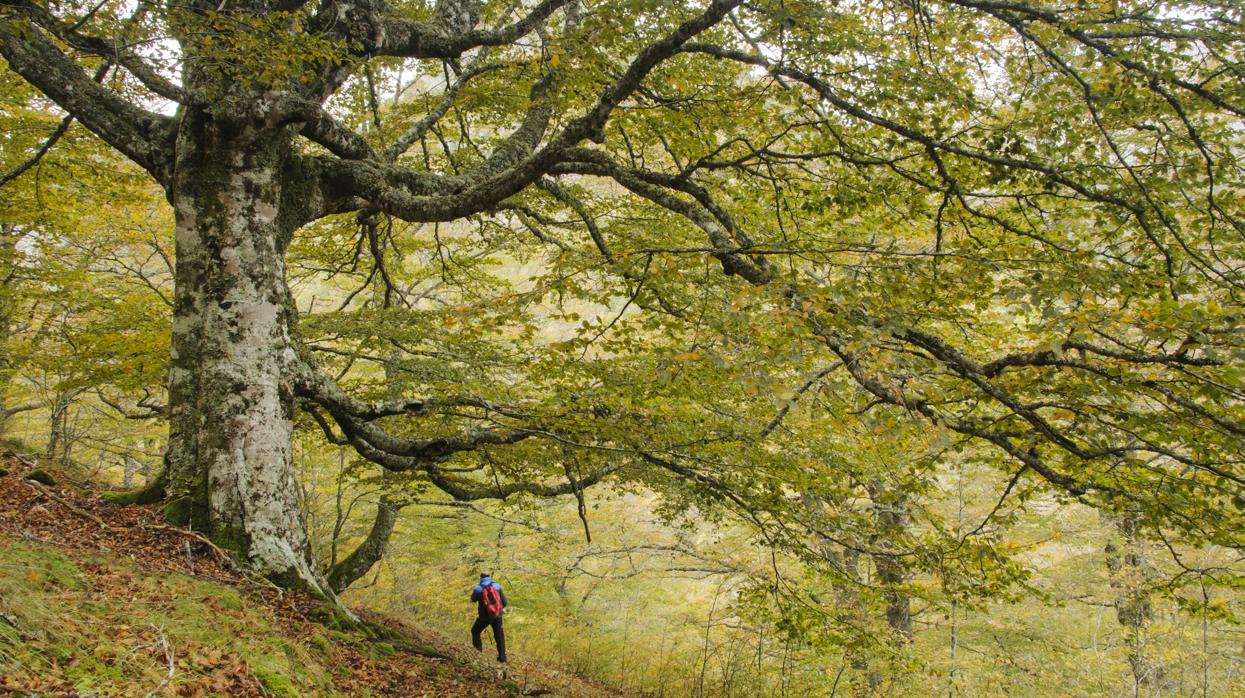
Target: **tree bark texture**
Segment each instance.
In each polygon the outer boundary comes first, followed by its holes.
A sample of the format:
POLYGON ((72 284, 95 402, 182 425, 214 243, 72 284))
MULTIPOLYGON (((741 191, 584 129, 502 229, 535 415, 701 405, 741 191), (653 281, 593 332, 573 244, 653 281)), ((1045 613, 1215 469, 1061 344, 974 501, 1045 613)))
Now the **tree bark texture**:
POLYGON ((292 458, 294 399, 291 364, 295 361, 284 280, 284 239, 277 221, 290 134, 285 130, 267 130, 246 122, 221 122, 198 110, 189 108, 181 120, 171 196, 176 222, 176 286, 170 380, 170 439, 166 456, 168 502, 165 511, 172 522, 201 530, 279 583, 323 592, 324 586, 311 564, 310 549, 301 517, 292 458))

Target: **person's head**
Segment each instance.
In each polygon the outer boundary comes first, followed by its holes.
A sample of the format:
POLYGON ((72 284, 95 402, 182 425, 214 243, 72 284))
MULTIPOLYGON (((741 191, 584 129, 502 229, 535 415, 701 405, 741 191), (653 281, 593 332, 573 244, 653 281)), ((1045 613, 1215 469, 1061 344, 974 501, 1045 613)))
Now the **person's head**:
POLYGON ((482 580, 487 578, 491 578, 491 574, 487 572, 484 572, 480 574, 480 579, 482 580))

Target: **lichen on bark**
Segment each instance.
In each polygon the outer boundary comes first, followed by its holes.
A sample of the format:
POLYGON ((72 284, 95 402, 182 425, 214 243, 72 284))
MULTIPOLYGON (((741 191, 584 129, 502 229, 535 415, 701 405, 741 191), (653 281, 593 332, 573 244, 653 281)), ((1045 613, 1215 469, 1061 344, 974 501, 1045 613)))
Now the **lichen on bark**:
POLYGON ((294 395, 289 367, 294 358, 284 279, 284 234, 278 221, 291 133, 286 129, 263 129, 247 123, 220 122, 205 112, 188 109, 183 116, 170 195, 176 217, 177 273, 170 380, 170 442, 166 460, 168 502, 165 511, 171 522, 201 530, 252 567, 254 571, 287 586, 301 587, 331 598, 331 593, 313 565, 301 515, 292 461, 294 395))

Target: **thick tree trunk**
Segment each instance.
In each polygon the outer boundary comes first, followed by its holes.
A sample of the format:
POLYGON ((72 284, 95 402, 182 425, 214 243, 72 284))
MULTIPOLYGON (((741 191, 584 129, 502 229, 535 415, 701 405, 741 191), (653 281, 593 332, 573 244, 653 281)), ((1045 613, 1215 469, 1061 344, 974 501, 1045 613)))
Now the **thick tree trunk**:
MULTIPOLYGON (((868 610, 856 582, 861 576, 861 554, 857 551, 844 547, 839 554, 841 569, 849 573, 851 580, 836 585, 836 604, 841 610, 847 623, 853 627, 862 629, 868 626, 868 610)), ((866 647, 858 646, 849 646, 844 656, 855 673, 848 682, 853 696, 871 696, 876 695, 882 683, 882 677, 874 665, 871 654, 866 647)))
POLYGON ((282 584, 324 593, 327 588, 314 568, 299 505, 292 455, 294 398, 291 366, 294 359, 284 277, 284 237, 278 224, 283 164, 291 142, 289 132, 260 129, 247 123, 219 123, 196 109, 187 109, 179 130, 174 178, 169 191, 176 218, 176 285, 169 396, 170 438, 166 455, 167 517, 176 524, 193 526, 252 565, 254 570, 282 584))

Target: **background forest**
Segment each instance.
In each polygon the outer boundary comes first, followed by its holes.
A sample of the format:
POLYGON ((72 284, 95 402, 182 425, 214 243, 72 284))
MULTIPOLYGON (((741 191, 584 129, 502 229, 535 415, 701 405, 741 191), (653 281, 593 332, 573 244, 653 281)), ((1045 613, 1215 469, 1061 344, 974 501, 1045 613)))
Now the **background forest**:
MULTIPOLYGON (((431 396, 366 419, 335 413, 345 399, 298 396, 291 455, 312 558, 347 606, 376 608, 464 638, 474 609, 465 597, 478 572, 491 571, 508 592, 507 634, 513 650, 648 695, 1245 696, 1245 445, 1245 337, 1241 332, 1245 253, 1245 16, 1235 3, 947 3, 842 3, 744 5, 629 94, 600 141, 476 213, 421 221, 385 204, 315 217, 288 239, 283 276, 296 350, 366 406, 431 396), (436 454, 414 467, 406 443, 436 454), (398 447, 369 431, 374 419, 398 447)), ((179 236, 168 191, 10 69, 0 78, 0 437, 133 491, 158 482, 166 462, 179 236)), ((562 127, 679 15, 701 10, 655 2, 569 3, 524 41, 447 59, 381 57, 354 72, 325 106, 343 129, 417 170, 466 178, 519 146, 512 133, 562 127)), ((96 24, 146 35, 162 30, 109 5, 3 5, 5 22, 81 19, 55 40, 99 71, 96 83, 161 113, 185 112, 71 34, 96 24)), ((256 50, 288 16, 210 17, 229 50, 256 57, 255 82, 276 81, 339 49, 313 37, 256 50)), ((415 3, 403 11, 443 21, 446 8, 475 7, 471 22, 501 23, 514 7, 415 3)), ((304 152, 343 154, 307 129, 304 152)), ((156 42, 144 58, 175 63, 156 42)))

